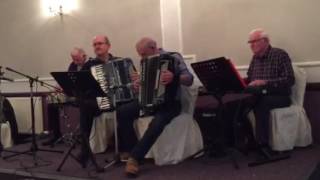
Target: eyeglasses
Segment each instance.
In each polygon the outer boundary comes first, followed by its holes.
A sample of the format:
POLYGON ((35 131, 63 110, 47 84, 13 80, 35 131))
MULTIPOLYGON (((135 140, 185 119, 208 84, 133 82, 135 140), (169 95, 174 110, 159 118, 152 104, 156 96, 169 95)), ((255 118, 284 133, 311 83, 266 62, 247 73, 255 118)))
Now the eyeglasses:
POLYGON ((108 43, 102 42, 97 42, 92 44, 94 45, 92 46, 99 46, 97 45, 101 46, 100 45, 106 44, 108 43))
POLYGON ((249 39, 248 44, 251 44, 256 43, 262 40, 263 39, 265 38, 258 38, 260 39, 250 40, 249 39))

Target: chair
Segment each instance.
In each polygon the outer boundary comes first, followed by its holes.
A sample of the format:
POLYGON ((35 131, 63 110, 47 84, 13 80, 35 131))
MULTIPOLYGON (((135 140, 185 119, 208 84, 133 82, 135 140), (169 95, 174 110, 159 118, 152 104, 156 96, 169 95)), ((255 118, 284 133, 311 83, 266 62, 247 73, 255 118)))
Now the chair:
POLYGON ((7 148, 12 147, 13 143, 13 141, 11 133, 10 123, 8 121, 5 123, 1 123, 0 126, 1 129, 0 130, 1 134, 0 135, 1 140, 0 141, 4 148, 7 148))
MULTIPOLYGON (((0 143, 2 144, 0 144, 3 148, 7 148, 11 147, 14 143, 13 138, 12 132, 14 129, 12 131, 11 126, 12 127, 9 122, 16 123, 15 117, 12 106, 11 106, 10 102, 6 99, 0 94, 0 143), (3 121, 6 120, 8 121, 3 121)), ((13 128, 15 124, 13 124, 13 128)))
POLYGON ((282 151, 291 150, 295 147, 304 147, 309 145, 312 143, 311 126, 309 120, 303 107, 304 96, 306 84, 306 72, 302 69, 294 66, 295 83, 292 89, 292 96, 291 94, 292 105, 288 107, 282 108, 277 108, 272 110, 270 114, 270 134, 269 143, 272 149, 278 151, 282 151))
MULTIPOLYGON (((182 97, 181 101, 182 105, 182 109, 181 114, 174 118, 165 128, 155 143, 151 148, 146 156, 148 158, 152 158, 155 160, 155 164, 160 165, 172 164, 176 164, 180 162, 186 158, 194 154, 203 148, 203 141, 199 126, 193 118, 193 114, 195 101, 197 97, 197 87, 189 87, 181 86, 182 92, 182 97)), ((144 118, 140 118, 136 121, 135 126, 137 132, 138 138, 141 138, 144 133, 148 127, 148 125, 151 121, 152 117, 148 117, 144 118)))
POLYGON ((114 116, 113 112, 105 112, 100 115, 94 118, 93 123, 91 130, 89 141, 90 146, 93 153, 99 153, 103 152, 107 149, 108 145, 108 143, 113 136, 114 129, 113 120, 114 116))

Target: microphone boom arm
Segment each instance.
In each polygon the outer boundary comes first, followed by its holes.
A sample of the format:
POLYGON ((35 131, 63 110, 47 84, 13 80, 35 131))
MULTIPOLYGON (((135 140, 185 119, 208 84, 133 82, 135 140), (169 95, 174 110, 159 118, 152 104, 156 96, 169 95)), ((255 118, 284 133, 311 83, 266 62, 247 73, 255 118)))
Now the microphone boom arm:
POLYGON ((38 77, 35 78, 30 76, 17 71, 11 68, 8 67, 4 68, 7 70, 15 73, 25 77, 29 79, 30 81, 35 82, 36 82, 40 83, 41 86, 45 86, 49 88, 53 88, 56 91, 60 91, 60 89, 52 85, 38 79, 38 77))

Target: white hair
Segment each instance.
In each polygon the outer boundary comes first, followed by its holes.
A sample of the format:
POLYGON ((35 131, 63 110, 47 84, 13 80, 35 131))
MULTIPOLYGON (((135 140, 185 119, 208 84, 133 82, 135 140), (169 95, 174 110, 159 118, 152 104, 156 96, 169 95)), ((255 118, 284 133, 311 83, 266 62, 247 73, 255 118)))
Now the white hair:
POLYGON ((260 38, 265 38, 269 40, 269 35, 265 32, 266 31, 261 28, 255 28, 257 29, 252 29, 254 30, 250 31, 249 36, 253 35, 254 34, 259 34, 260 38))

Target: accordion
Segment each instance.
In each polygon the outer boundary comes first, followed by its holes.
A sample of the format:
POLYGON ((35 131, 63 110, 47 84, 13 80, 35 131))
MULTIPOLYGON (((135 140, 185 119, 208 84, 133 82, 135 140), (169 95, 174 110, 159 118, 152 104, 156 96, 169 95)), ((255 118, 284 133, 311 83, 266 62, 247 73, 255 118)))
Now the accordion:
POLYGON ((98 65, 91 67, 91 72, 99 84, 102 90, 106 93, 106 97, 97 97, 97 101, 98 105, 101 110, 113 110, 117 103, 121 103, 130 101, 135 98, 134 94, 132 90, 132 84, 130 76, 131 73, 136 70, 133 63, 131 59, 127 58, 118 58, 107 63, 98 65))
POLYGON ((165 54, 151 56, 141 60, 141 68, 140 81, 141 83, 139 93, 139 102, 141 107, 141 111, 142 115, 149 115, 153 113, 159 105, 165 103, 168 99, 167 91, 167 87, 161 84, 161 80, 160 77, 161 71, 166 70, 173 70, 174 62, 172 56, 165 54))

